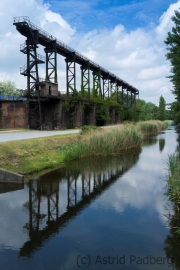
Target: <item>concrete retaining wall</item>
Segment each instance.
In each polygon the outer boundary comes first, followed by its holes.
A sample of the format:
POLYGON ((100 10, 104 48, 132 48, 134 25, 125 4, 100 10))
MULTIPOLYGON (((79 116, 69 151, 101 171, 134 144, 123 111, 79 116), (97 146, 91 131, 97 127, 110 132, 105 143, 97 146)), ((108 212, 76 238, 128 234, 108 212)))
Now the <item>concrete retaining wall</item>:
POLYGON ((24 176, 19 174, 8 171, 4 169, 2 169, 0 167, 0 182, 8 182, 19 183, 23 183, 24 179, 24 176))

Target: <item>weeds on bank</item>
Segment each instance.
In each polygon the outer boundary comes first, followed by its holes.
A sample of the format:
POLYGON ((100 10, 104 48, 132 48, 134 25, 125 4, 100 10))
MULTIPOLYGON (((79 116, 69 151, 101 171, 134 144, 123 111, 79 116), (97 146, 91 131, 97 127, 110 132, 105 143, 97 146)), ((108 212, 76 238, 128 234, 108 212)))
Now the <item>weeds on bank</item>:
MULTIPOLYGON (((141 146, 144 134, 153 134, 150 128, 148 129, 147 124, 144 121, 144 123, 120 125, 115 128, 107 129, 91 126, 86 126, 82 128, 82 135, 77 135, 54 136, 50 137, 3 143, 0 143, 0 167, 12 171, 23 174, 27 174, 43 170, 43 169, 59 167, 62 162, 82 158, 87 156, 104 155, 118 153, 124 150, 141 146), (142 125, 145 124, 146 128, 142 125)), ((155 130, 158 134, 158 130, 165 128, 162 124, 158 124, 159 128, 155 130)), ((148 121, 149 125, 150 121, 148 121)))

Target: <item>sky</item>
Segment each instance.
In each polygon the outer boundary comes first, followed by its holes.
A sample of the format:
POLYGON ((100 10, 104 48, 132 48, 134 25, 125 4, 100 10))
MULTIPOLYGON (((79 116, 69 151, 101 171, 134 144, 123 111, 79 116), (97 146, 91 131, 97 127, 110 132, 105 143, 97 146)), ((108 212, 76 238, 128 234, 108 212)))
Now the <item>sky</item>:
MULTIPOLYGON (((26 0, 8 0, 4 1, 0 1, 0 76, 0 81, 10 80, 16 83, 16 87, 26 89, 26 77, 20 74, 20 69, 26 62, 26 56, 20 50, 20 44, 25 43, 25 38, 18 32, 13 24, 13 17, 24 16, 28 16, 31 22, 48 32, 90 59, 116 75, 135 87, 139 90, 139 98, 143 99, 147 102, 151 102, 157 105, 159 104, 159 98, 162 94, 168 104, 174 101, 174 97, 171 91, 173 87, 168 78, 166 77, 170 75, 170 63, 165 56, 167 49, 164 43, 168 32, 173 28, 173 23, 171 19, 174 14, 174 11, 180 9, 180 1, 166 0, 96 0, 26 0)), ((58 55, 58 82, 60 91, 65 91, 66 87, 66 75, 65 62, 63 57, 58 55)), ((80 89, 80 69, 77 64, 77 89, 80 89)), ((40 65, 40 77, 45 78, 45 65, 40 65)), ((39 46, 38 53, 45 55, 43 47, 39 46)))

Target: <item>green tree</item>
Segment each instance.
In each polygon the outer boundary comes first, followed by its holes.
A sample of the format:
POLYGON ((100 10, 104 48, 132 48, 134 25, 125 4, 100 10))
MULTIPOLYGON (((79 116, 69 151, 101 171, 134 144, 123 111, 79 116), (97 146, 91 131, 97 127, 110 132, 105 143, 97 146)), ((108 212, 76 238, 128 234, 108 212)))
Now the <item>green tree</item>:
POLYGON ((16 90, 16 88, 15 83, 9 80, 7 81, 0 82, 0 94, 9 95, 13 95, 16 90))
POLYGON ((164 97, 161 95, 159 99, 159 104, 158 115, 158 119, 162 121, 166 120, 165 119, 166 113, 165 107, 166 105, 164 97))
POLYGON ((174 21, 174 25, 172 28, 171 32, 168 32, 167 39, 166 37, 165 43, 167 46, 168 54, 167 52, 166 57, 171 63, 171 76, 169 76, 170 80, 173 84, 173 88, 172 92, 175 96, 176 101, 175 102, 173 106, 174 112, 174 117, 175 123, 176 123, 180 122, 180 12, 175 10, 175 14, 172 18, 173 23, 174 21))
POLYGON ((7 80, 8 81, 4 81, 0 82, 0 94, 11 96, 18 96, 16 97, 25 96, 27 94, 27 90, 19 89, 17 89, 15 83, 13 81, 7 80))

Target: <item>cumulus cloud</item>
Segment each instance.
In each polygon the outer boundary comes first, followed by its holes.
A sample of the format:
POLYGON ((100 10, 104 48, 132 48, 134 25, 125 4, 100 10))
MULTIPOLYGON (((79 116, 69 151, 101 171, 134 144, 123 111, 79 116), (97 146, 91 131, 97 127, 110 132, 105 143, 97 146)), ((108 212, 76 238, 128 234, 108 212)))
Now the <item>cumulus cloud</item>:
MULTIPOLYGON (((20 75, 19 68, 26 63, 26 56, 20 52, 20 44, 23 44, 25 42, 25 38, 18 32, 13 24, 13 17, 24 16, 28 16, 33 23, 42 28, 46 31, 49 32, 65 43, 69 43, 72 35, 74 34, 75 30, 64 20, 60 14, 52 12, 49 5, 43 3, 43 1, 33 0, 18 0, 16 1, 9 0, 5 1, 0 1, 0 8, 1 11, 0 16, 0 22, 1 26, 0 33, 0 43, 1 47, 0 54, 0 81, 5 80, 10 80, 15 81, 18 88, 26 88, 26 77, 20 75)), ((45 67, 39 69, 44 77, 45 71, 45 67)), ((44 53, 42 48, 40 48, 40 53, 44 53)))
POLYGON ((78 49, 86 55, 86 56, 99 63, 106 68, 110 70, 115 74, 136 87, 140 90, 140 98, 153 102, 158 104, 160 94, 162 94, 168 102, 173 101, 174 99, 171 93, 172 86, 167 77, 170 71, 170 63, 165 59, 166 47, 164 43, 168 31, 171 31, 173 24, 171 18, 174 14, 174 10, 177 10, 180 6, 180 1, 174 4, 171 4, 167 11, 163 13, 159 20, 159 25, 155 27, 155 26, 144 29, 139 28, 130 32, 127 32, 123 25, 118 25, 113 29, 108 29, 99 31, 93 31, 83 36, 79 44, 78 49))
MULTIPOLYGON (((171 31, 173 24, 171 18, 174 14, 174 10, 177 10, 180 6, 180 0, 175 3, 170 5, 168 9, 162 15, 159 19, 159 23, 156 27, 153 23, 145 28, 139 28, 131 31, 127 31, 124 26, 120 24, 111 29, 99 29, 83 34, 79 33, 59 14, 52 11, 50 5, 46 4, 39 0, 15 0, 17 1, 8 0, 0 2, 0 22, 1 26, 0 33, 0 43, 1 47, 0 56, 0 80, 10 79, 16 82, 17 87, 22 88, 26 88, 26 77, 19 74, 19 67, 24 65, 26 61, 25 56, 19 50, 19 45, 25 41, 25 38, 18 33, 13 25, 13 16, 28 15, 32 22, 59 39, 74 48, 81 53, 131 84, 140 90, 140 98, 153 102, 158 104, 161 93, 168 102, 171 102, 175 99, 171 93, 172 86, 167 77, 170 71, 170 63, 165 59, 166 49, 164 42, 168 31, 171 31), (21 9, 21 15, 19 12, 21 9)), ((65 69, 64 57, 58 56, 58 66, 59 90, 66 90, 65 69)), ((77 84, 80 88, 80 72, 78 65, 77 72, 77 84)), ((45 66, 40 68, 40 72, 44 77, 45 73, 45 66)), ((39 48, 40 53, 44 53, 43 48, 39 48)))

